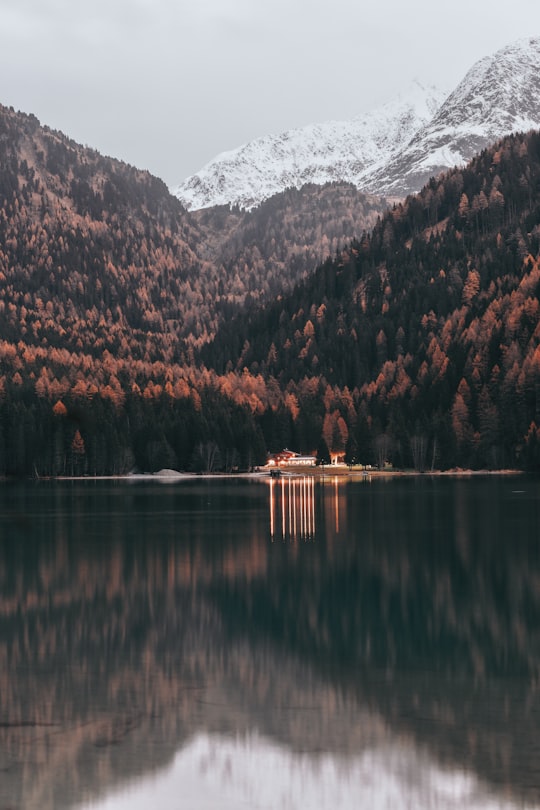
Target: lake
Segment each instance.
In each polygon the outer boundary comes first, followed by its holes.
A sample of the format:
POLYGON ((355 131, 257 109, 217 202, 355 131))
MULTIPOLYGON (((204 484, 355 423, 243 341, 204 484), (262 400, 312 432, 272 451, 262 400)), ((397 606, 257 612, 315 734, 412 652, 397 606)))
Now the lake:
POLYGON ((188 479, 167 483, 139 480, 2 483, 0 495, 0 810, 126 809, 271 810, 381 808, 540 808, 540 480, 520 476, 373 478, 328 478, 234 479, 188 479))

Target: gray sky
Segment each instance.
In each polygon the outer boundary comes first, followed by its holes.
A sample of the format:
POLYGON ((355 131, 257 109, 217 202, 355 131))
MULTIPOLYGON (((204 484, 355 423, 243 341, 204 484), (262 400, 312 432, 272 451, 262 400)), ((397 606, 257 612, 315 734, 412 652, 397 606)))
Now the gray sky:
POLYGON ((456 0, 443 4, 430 0, 191 0, 0 0, 0 103, 37 115, 40 121, 101 152, 149 170, 174 186, 217 154, 259 136, 328 119, 348 119, 389 99, 416 78, 451 90, 476 60, 519 38, 540 34, 540 5, 537 0, 456 0))

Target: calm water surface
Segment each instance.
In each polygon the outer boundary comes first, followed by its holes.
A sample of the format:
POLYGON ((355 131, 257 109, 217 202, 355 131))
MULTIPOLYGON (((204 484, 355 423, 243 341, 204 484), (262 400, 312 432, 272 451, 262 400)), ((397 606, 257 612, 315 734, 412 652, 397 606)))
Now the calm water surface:
POLYGON ((421 478, 342 482, 329 477, 323 482, 311 479, 251 480, 184 480, 177 483, 84 481, 0 485, 0 810, 129 809, 155 807, 172 810, 413 808, 540 808, 540 481, 526 478, 421 478))

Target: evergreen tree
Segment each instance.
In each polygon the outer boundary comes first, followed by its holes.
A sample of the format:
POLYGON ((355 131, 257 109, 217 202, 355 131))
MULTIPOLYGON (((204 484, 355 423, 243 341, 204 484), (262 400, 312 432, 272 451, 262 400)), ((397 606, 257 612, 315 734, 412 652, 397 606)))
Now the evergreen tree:
POLYGON ((330 453, 326 442, 322 436, 321 437, 317 446, 317 465, 323 466, 331 463, 330 453))

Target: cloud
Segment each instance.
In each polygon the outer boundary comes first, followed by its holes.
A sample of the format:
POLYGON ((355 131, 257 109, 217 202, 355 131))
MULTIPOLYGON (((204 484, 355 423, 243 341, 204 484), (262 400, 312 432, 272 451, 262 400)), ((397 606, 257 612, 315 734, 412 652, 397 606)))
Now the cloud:
POLYGON ((266 0, 94 0, 84 3, 67 0, 3 0, 0 34, 0 101, 36 114, 41 120, 98 149, 154 171, 174 184, 218 153, 263 134, 326 119, 350 117, 390 98, 415 77, 452 88, 475 60, 514 39, 540 30, 537 0, 514 0, 512 15, 501 15, 486 1, 455 0, 451 8, 434 6, 431 0, 388 1, 382 6, 374 0, 266 0))

